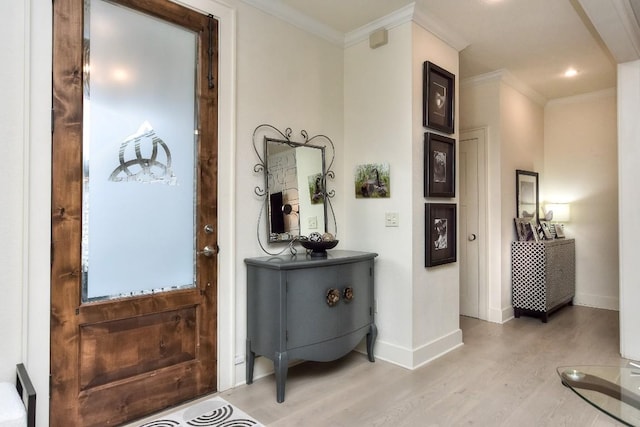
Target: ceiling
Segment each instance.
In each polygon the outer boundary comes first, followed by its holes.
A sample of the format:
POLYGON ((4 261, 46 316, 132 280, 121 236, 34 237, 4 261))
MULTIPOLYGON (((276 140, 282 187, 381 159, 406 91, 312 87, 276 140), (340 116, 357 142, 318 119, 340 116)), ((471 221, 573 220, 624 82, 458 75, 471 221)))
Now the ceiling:
POLYGON ((283 4, 343 34, 347 34, 414 2, 416 8, 467 45, 460 53, 460 80, 500 70, 506 70, 546 100, 572 96, 616 87, 616 62, 583 10, 579 0, 324 0, 278 0, 283 4), (578 74, 572 78, 564 77, 564 72, 570 67, 576 68, 578 74))

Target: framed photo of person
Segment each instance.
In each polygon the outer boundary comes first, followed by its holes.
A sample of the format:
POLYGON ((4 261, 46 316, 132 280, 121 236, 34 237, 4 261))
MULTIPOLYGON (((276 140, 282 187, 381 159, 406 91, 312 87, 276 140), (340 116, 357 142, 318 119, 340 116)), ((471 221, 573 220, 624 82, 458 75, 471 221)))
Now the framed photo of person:
POLYGON ((455 197, 455 140, 451 138, 433 133, 427 132, 424 138, 424 197, 446 197, 451 198, 455 197))
POLYGON ((432 267, 444 264, 456 262, 456 204, 426 203, 425 206, 425 267, 432 267))
POLYGON ((455 82, 455 76, 446 70, 431 62, 427 61, 423 63, 423 126, 438 130, 451 135, 454 131, 454 114, 455 82))

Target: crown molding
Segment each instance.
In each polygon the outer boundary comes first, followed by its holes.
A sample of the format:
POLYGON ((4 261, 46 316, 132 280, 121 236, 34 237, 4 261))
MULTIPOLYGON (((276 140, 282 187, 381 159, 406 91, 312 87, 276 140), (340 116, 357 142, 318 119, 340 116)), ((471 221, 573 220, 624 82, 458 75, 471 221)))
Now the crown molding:
POLYGON ((459 52, 470 45, 470 43, 458 34, 445 25, 434 18, 425 10, 419 7, 416 7, 414 12, 413 21, 418 25, 430 32, 450 46, 459 52))
POLYGON ((241 0, 245 3, 273 16, 291 24, 305 31, 318 36, 336 45, 343 46, 345 38, 344 34, 318 21, 279 1, 271 0, 241 0))
POLYGON ((460 82, 460 86, 474 85, 489 82, 500 82, 506 84, 527 97, 541 106, 545 106, 548 100, 543 96, 515 77, 512 73, 505 69, 501 69, 499 70, 472 77, 464 79, 460 82))
POLYGON ((551 100, 547 103, 547 106, 580 103, 593 100, 597 100, 606 98, 615 97, 617 96, 617 88, 609 88, 602 90, 562 98, 558 98, 551 100))
POLYGON ((422 10, 415 2, 408 5, 346 34, 332 28, 277 0, 241 0, 245 3, 308 32, 318 36, 332 43, 346 48, 360 42, 368 39, 370 34, 381 28, 390 29, 405 23, 412 21, 437 37, 459 52, 470 44, 457 34, 422 10))
POLYGON ((617 63, 622 63, 636 60, 640 58, 640 25, 629 0, 578 0, 580 5, 601 38, 615 59, 617 63))
POLYGON ((344 48, 349 47, 355 44, 368 39, 370 34, 381 28, 390 29, 405 23, 412 21, 414 15, 415 3, 412 3, 387 15, 371 22, 361 27, 346 34, 344 41, 344 48))

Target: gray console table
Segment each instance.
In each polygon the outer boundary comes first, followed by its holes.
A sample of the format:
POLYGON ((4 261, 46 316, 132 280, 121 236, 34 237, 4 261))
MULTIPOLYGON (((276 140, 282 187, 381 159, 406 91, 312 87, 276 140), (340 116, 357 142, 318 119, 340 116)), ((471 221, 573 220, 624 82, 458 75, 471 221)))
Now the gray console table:
POLYGON ((347 355, 365 336, 369 361, 374 362, 373 347, 378 332, 374 322, 374 263, 375 253, 334 250, 327 252, 327 257, 312 257, 303 253, 295 256, 286 255, 244 259, 247 266, 247 312, 246 379, 247 385, 252 383, 255 356, 261 355, 273 361, 275 373, 277 402, 283 402, 289 360, 331 361, 347 355))
POLYGON ((540 317, 543 322, 547 322, 549 314, 565 305, 572 305, 575 292, 575 239, 556 239, 547 241, 533 242, 512 242, 511 250, 512 272, 512 300, 514 311, 514 315, 517 319, 522 314, 535 315, 540 317))

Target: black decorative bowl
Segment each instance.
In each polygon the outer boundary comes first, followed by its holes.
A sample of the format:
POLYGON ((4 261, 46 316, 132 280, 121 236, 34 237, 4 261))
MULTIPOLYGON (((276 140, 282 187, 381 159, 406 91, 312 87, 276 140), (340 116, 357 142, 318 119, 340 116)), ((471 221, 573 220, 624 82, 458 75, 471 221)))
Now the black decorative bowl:
POLYGON ((339 240, 325 241, 321 241, 317 242, 308 240, 300 240, 301 245, 306 249, 312 251, 310 256, 326 256, 326 250, 334 248, 338 244, 339 240))

